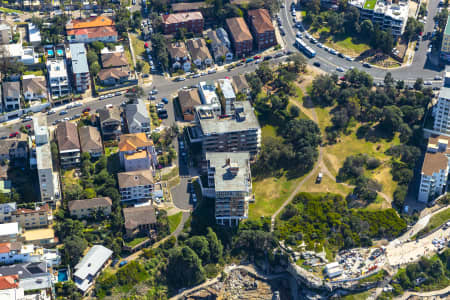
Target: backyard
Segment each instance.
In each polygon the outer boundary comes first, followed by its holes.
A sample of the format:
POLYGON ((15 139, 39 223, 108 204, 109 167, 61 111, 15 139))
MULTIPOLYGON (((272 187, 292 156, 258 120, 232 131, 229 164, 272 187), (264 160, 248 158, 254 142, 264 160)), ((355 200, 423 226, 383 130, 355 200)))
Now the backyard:
POLYGON ((145 42, 141 40, 140 40, 138 36, 134 34, 130 34, 131 40, 131 42, 137 62, 143 63, 142 64, 142 68, 141 73, 145 74, 150 72, 150 66, 148 62, 142 57, 145 51, 145 42))

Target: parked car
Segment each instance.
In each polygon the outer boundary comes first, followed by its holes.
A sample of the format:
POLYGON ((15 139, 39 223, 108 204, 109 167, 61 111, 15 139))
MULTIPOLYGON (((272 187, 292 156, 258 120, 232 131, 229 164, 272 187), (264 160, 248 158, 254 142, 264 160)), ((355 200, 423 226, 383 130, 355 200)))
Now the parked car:
POLYGON ((213 74, 217 72, 217 70, 216 69, 212 69, 208 71, 208 74, 213 74))
POLYGON ((115 96, 120 96, 123 94, 119 91, 117 91, 116 93, 115 91, 115 96))
POLYGON ((320 62, 316 61, 312 63, 314 64, 313 65, 317 67, 320 67, 321 66, 320 62))
POLYGON ((61 110, 63 111, 60 111, 59 115, 64 115, 68 113, 66 110, 61 110))
POLYGON ((155 95, 158 94, 159 91, 157 89, 153 89, 150 93, 151 95, 155 95))
POLYGON ((127 264, 127 260, 124 260, 119 263, 119 267, 122 267, 127 264))
POLYGON ((161 100, 164 104, 168 104, 169 102, 167 98, 165 97, 164 96, 161 100))
POLYGON ((48 111, 47 114, 47 115, 51 115, 56 113, 56 111, 52 109, 48 111))
POLYGON ((21 121, 23 122, 27 122, 32 121, 32 118, 30 117, 26 117, 21 121))
POLYGON ((13 138, 18 136, 19 134, 19 132, 14 132, 10 134, 9 137, 9 138, 13 138))
POLYGON ((89 107, 87 107, 82 110, 83 113, 90 112, 91 108, 89 107))

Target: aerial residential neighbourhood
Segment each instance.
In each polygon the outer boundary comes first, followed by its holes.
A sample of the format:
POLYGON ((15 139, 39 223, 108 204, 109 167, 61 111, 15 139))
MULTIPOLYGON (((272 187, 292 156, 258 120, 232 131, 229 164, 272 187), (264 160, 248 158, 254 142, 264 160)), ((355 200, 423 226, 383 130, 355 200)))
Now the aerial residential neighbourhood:
POLYGON ((303 1, 254 0, 176 1, 136 0, 68 1, 20 0, 0 2, 0 300, 103 299, 266 299, 275 300, 318 299, 446 299, 450 297, 450 197, 448 193, 450 166, 450 21, 448 1, 323 0, 303 1))

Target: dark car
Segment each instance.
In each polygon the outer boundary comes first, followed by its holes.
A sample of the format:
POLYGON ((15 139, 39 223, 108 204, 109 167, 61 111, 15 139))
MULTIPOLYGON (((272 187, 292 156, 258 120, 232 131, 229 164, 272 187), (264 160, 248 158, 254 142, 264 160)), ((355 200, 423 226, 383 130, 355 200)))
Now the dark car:
POLYGON ((313 65, 317 67, 320 67, 321 66, 320 62, 316 61, 312 63, 314 64, 313 65))
POLYGON ((166 104, 168 104, 168 102, 169 102, 167 98, 165 98, 165 97, 161 99, 162 102, 166 104))
POLYGON ((273 58, 271 55, 268 55, 263 58, 264 61, 269 60, 273 58))

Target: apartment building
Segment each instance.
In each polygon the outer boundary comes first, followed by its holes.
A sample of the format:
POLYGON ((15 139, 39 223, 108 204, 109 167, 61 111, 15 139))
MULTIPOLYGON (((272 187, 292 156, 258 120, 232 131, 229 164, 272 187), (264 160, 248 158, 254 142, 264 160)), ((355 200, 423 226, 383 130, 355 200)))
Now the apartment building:
POLYGON ((0 26, 0 44, 9 44, 12 39, 12 36, 11 29, 10 25, 5 23, 1 23, 0 26))
POLYGON ((441 54, 440 52, 441 59, 448 61, 450 61, 450 15, 447 19, 447 21, 443 34, 441 48, 441 54))
POLYGON ((427 151, 424 160, 421 173, 421 178, 418 197, 419 202, 427 203, 428 201, 432 201, 437 197, 444 193, 447 182, 450 162, 449 160, 450 154, 449 142, 450 138, 443 136, 433 136, 428 139, 427 151))
POLYGON ((53 218, 52 211, 48 204, 44 204, 43 206, 38 206, 34 209, 30 209, 24 208, 16 209, 16 211, 12 212, 11 217, 12 222, 16 222, 19 223, 20 227, 25 229, 29 229, 42 227, 46 227, 53 223, 53 218))
POLYGON ((6 223, 0 224, 0 242, 16 242, 20 239, 20 235, 21 231, 18 223, 16 222, 9 222, 11 223, 6 223))
POLYGON ((227 79, 219 79, 218 82, 218 87, 221 92, 220 100, 222 107, 222 111, 224 115, 231 115, 234 110, 234 103, 236 100, 236 96, 233 89, 232 85, 231 80, 227 79))
POLYGON ((3 276, 18 276, 19 280, 18 281, 19 288, 20 288, 25 292, 28 297, 24 299, 52 299, 52 292, 53 286, 52 275, 49 271, 46 262, 30 262, 26 263, 15 264, 8 266, 0 266, 0 274, 3 276))
POLYGON ((4 223, 8 223, 11 222, 11 215, 16 209, 16 204, 15 202, 11 202, 9 203, 4 203, 0 204, 0 224, 4 223))
POLYGON ((382 0, 350 0, 347 4, 357 7, 360 11, 360 17, 362 20, 367 19, 371 20, 372 22, 380 25, 381 29, 386 30, 390 29, 393 36, 398 37, 402 35, 406 26, 409 10, 409 2, 402 0, 396 3, 382 0))
POLYGON ((81 150, 77 128, 76 124, 66 121, 59 124, 56 129, 55 133, 58 145, 60 164, 62 168, 71 168, 79 166, 81 162, 81 150))
POLYGON ((146 105, 142 99, 138 99, 133 103, 128 104, 125 106, 124 113, 128 131, 129 133, 150 132, 151 126, 151 122, 148 110, 146 105))
POLYGON ((90 76, 87 58, 87 53, 84 44, 80 43, 74 43, 69 45, 71 62, 72 72, 72 79, 74 87, 78 93, 83 93, 90 88, 90 76))
POLYGON ((256 48, 260 51, 276 45, 277 43, 275 33, 275 29, 272 22, 269 12, 265 9, 256 9, 248 11, 248 20, 250 27, 252 33, 255 41, 256 48))
POLYGON ((217 223, 224 225, 238 225, 239 221, 248 218, 248 209, 249 203, 253 198, 250 165, 250 157, 248 152, 224 152, 220 153, 206 152, 206 159, 203 170, 208 180, 208 187, 214 189, 215 201, 215 216, 217 223))
POLYGON ((443 86, 439 92, 438 99, 436 104, 433 108, 433 112, 434 119, 433 130, 445 135, 450 135, 450 112, 449 114, 450 108, 450 88, 443 86))
POLYGON ((253 38, 243 18, 239 17, 231 18, 226 19, 227 28, 230 34, 231 39, 234 50, 234 54, 236 58, 244 57, 251 53, 253 49, 253 38))
POLYGON ((2 93, 3 97, 4 107, 6 111, 12 111, 17 110, 21 108, 21 97, 20 82, 18 81, 8 81, 2 83, 2 93))
MULTIPOLYGON (((33 254, 35 254, 33 245, 24 245, 20 242, 7 242, 5 243, 0 243, 0 265, 10 264, 17 263, 22 263, 31 262, 33 254)), ((1 298, 1 292, 0 294, 0 300, 1 298)), ((40 257, 35 257, 38 258, 40 257)))
POLYGON ((65 59, 48 59, 47 61, 48 81, 51 97, 57 99, 61 97, 65 97, 69 95, 71 91, 70 87, 65 59))
POLYGON ((106 43, 113 43, 117 42, 118 38, 118 33, 115 27, 114 21, 108 17, 103 15, 84 19, 75 19, 71 20, 66 24, 67 40, 71 43, 91 43, 95 41, 98 41, 106 43))
POLYGON ((75 216, 79 219, 88 218, 95 216, 95 214, 101 212, 104 216, 108 216, 111 214, 112 200, 108 197, 100 197, 98 198, 69 201, 68 205, 69 211, 71 216, 75 216))
POLYGON ((198 123, 198 127, 189 131, 188 130, 191 141, 202 141, 203 153, 212 152, 249 152, 252 161, 259 151, 261 146, 261 130, 257 119, 249 101, 235 102, 235 109, 232 115, 225 117, 218 116, 210 109, 205 106, 196 107, 196 119, 198 123))
POLYGON ((204 24, 204 19, 202 14, 199 10, 194 12, 188 12, 169 14, 163 14, 162 16, 163 22, 162 22, 164 34, 172 34, 177 32, 181 28, 185 28, 187 32, 191 32, 199 34, 202 33, 204 24))
POLYGON ((146 133, 142 132, 141 133, 127 134, 122 135, 118 144, 120 161, 122 166, 126 172, 140 170, 148 170, 152 169, 154 170, 157 163, 157 157, 156 152, 154 148, 153 141, 148 139, 146 133))
POLYGON ((53 171, 52 156, 49 141, 49 132, 47 126, 46 118, 41 118, 33 117, 34 138, 32 136, 31 147, 31 151, 30 166, 36 166, 39 180, 40 196, 41 201, 48 202, 54 202, 60 198, 59 187, 59 181, 57 173, 53 171))
POLYGON ((118 180, 119 190, 121 197, 121 202, 141 202, 150 200, 152 197, 152 193, 154 189, 154 181, 152 173, 150 170, 140 170, 138 171, 126 172, 118 173, 118 180))

